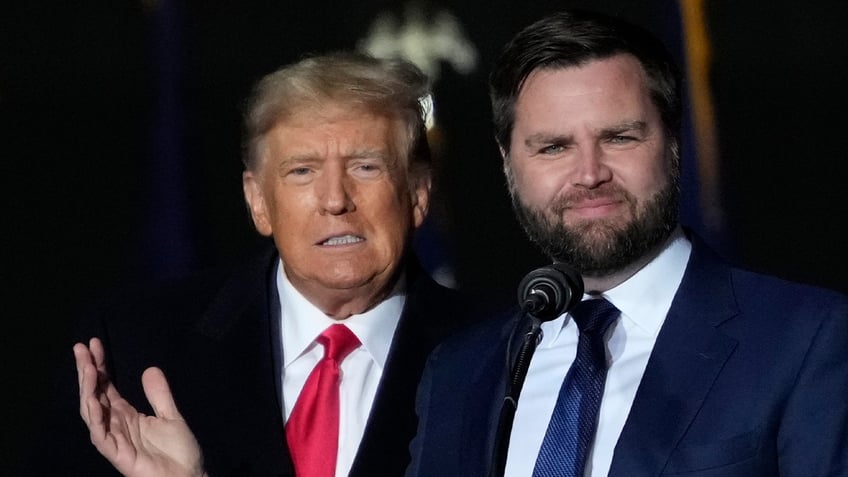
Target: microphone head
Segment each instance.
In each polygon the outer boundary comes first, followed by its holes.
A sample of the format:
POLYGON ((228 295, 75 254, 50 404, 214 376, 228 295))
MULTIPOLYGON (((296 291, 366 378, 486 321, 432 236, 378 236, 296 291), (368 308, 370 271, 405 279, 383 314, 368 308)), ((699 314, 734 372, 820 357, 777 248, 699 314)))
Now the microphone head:
POLYGON ((529 314, 542 321, 551 321, 572 308, 581 301, 584 291, 584 286, 582 278, 578 272, 564 263, 559 262, 554 263, 534 270, 527 274, 520 283, 518 289, 518 301, 522 308, 529 314))

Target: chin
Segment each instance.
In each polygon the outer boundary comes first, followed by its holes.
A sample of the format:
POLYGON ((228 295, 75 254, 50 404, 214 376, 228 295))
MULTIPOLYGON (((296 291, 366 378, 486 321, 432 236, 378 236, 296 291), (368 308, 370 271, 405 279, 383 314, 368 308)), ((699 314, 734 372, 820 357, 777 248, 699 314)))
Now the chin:
POLYGON ((379 287, 390 279, 391 275, 385 271, 392 269, 392 262, 370 255, 366 257, 362 256, 350 258, 339 258, 323 261, 317 261, 309 268, 313 275, 314 279, 328 287, 339 289, 349 289, 366 286, 371 286, 375 283, 379 287))
POLYGON ((365 277, 361 276, 334 276, 330 277, 322 277, 316 280, 321 283, 327 288, 341 290, 347 290, 356 289, 368 284, 369 280, 365 277))
POLYGON ((324 267, 325 273, 322 273, 317 279, 328 287, 339 289, 351 289, 365 286, 377 279, 377 272, 364 266, 346 262, 341 264, 337 263, 330 266, 324 267))

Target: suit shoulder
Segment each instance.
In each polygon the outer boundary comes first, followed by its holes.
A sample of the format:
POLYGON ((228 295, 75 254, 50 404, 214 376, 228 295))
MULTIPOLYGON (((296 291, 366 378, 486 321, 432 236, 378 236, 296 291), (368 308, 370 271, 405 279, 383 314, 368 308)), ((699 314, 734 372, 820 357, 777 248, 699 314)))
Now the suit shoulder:
POLYGON ((99 297, 87 307, 81 317, 80 326, 83 330, 100 327, 111 327, 145 329, 161 328, 174 329, 189 325, 205 311, 211 304, 224 299, 232 301, 245 300, 267 288, 267 281, 276 256, 271 252, 261 252, 236 261, 209 267, 179 277, 156 280, 129 282, 113 288, 99 297))
POLYGON ((848 296, 838 291, 752 271, 744 268, 733 268, 731 276, 737 299, 742 303, 754 304, 771 307, 779 306, 785 312, 802 309, 808 312, 815 310, 840 310, 844 314, 848 313, 848 296))
POLYGON ((497 310, 483 305, 483 309, 475 309, 475 319, 468 323, 453 335, 447 339, 439 346, 441 355, 452 354, 462 354, 469 353, 473 355, 492 348, 507 341, 517 324, 516 319, 518 307, 504 307, 497 310))
POLYGON ((830 312, 845 314, 848 306, 848 296, 837 291, 795 281, 791 281, 774 275, 762 273, 734 263, 719 255, 696 236, 692 235, 693 248, 689 263, 678 293, 681 304, 688 303, 690 310, 693 305, 715 310, 725 310, 729 313, 736 311, 746 314, 781 316, 788 320, 792 316, 806 316, 830 312))

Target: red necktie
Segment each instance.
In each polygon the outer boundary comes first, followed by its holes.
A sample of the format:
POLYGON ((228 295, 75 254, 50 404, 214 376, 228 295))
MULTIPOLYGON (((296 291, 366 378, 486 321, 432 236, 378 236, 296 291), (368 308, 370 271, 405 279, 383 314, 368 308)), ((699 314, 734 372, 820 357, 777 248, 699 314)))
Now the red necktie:
POLYGON ((337 324, 329 327, 316 339, 324 348, 324 356, 312 370, 286 424, 286 437, 298 477, 334 477, 338 450, 339 412, 340 407, 339 396, 340 364, 345 357, 360 345, 359 340, 345 325, 337 324))

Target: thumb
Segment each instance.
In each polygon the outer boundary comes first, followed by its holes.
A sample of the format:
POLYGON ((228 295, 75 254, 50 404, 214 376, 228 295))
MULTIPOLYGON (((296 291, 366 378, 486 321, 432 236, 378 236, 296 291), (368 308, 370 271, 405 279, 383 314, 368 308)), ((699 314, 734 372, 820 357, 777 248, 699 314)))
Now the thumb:
POLYGON ((176 406, 168 383, 162 370, 156 367, 150 367, 145 370, 142 376, 142 385, 148 401, 152 407, 156 416, 162 418, 172 420, 181 420, 183 419, 176 406))

